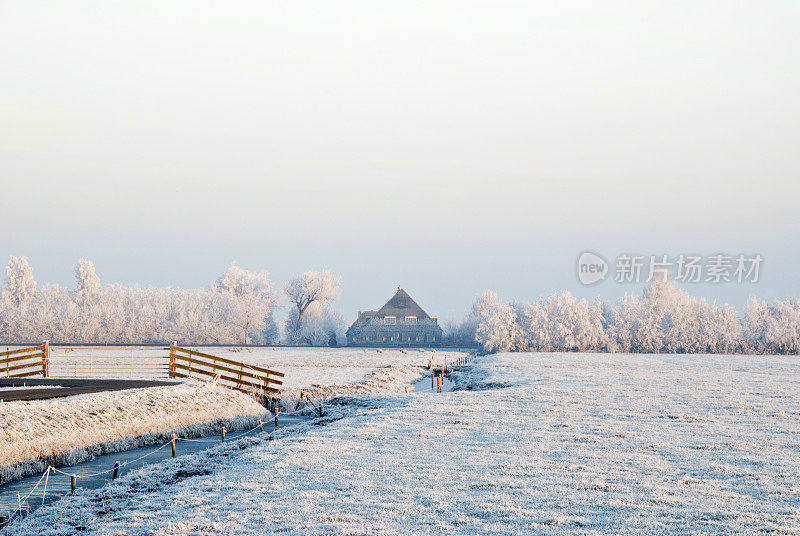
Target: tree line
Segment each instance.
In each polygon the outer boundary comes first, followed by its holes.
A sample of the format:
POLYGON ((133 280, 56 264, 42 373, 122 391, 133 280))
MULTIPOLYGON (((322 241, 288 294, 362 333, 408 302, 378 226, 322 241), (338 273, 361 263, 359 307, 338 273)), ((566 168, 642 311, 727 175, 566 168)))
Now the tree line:
MULTIPOLYGON (((27 257, 11 257, 6 269, 7 278, 0 302, 0 343, 49 341, 53 342, 139 344, 177 340, 185 344, 291 344, 323 346, 344 344, 345 316, 332 306, 340 291, 341 278, 327 271, 309 271, 287 280, 280 291, 276 290, 265 271, 252 272, 233 264, 207 288, 194 290, 102 284, 92 262, 81 258, 73 268, 76 283, 73 288, 50 285, 39 288, 27 257), (290 308, 282 327, 277 324, 273 315, 283 297, 290 308)), ((527 351, 562 351, 648 353, 729 353, 800 354, 800 299, 775 300, 772 304, 752 298, 740 314, 729 304, 718 305, 690 295, 669 280, 653 280, 641 295, 627 295, 615 304, 578 298, 565 291, 527 302, 504 303, 490 290, 476 297, 470 312, 463 319, 445 323, 445 343, 456 346, 478 346, 488 352, 527 351)))
POLYGON ((27 258, 11 256, 6 269, 7 278, 0 302, 0 341, 10 343, 46 340, 71 343, 140 344, 178 340, 185 344, 271 344, 279 342, 316 345, 341 343, 344 329, 344 316, 330 305, 338 297, 340 279, 329 272, 308 271, 287 281, 282 293, 275 290, 265 271, 252 272, 233 264, 209 288, 189 290, 167 287, 134 287, 115 284, 103 286, 92 262, 82 259, 74 266, 75 288, 65 288, 58 285, 38 286, 27 258), (287 298, 292 310, 282 331, 274 321, 274 312, 282 295, 287 298))
POLYGON ((730 304, 717 305, 692 296, 669 280, 653 280, 641 296, 627 295, 615 304, 576 298, 566 291, 538 298, 535 302, 502 303, 494 292, 488 291, 475 298, 471 312, 464 321, 451 323, 447 330, 447 341, 454 345, 476 343, 488 352, 531 351, 562 351, 648 353, 711 353, 796 354, 800 353, 800 299, 778 300, 771 304, 751 297, 740 316, 730 304))

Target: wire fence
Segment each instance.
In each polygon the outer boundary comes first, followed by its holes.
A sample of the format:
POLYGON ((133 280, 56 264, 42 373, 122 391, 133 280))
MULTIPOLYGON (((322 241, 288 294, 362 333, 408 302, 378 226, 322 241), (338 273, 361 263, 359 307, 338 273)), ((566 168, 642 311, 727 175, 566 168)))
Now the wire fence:
MULTIPOLYGON (((259 419, 259 424, 249 429, 227 437, 224 425, 222 429, 221 440, 209 438, 191 438, 179 437, 174 433, 169 441, 158 446, 153 450, 135 459, 122 462, 116 462, 112 468, 94 473, 78 475, 49 465, 31 490, 23 496, 18 493, 18 505, 16 509, 8 518, 0 515, 0 530, 7 534, 10 523, 29 514, 31 507, 29 502, 41 485, 42 486, 41 505, 45 503, 47 495, 47 488, 52 473, 70 477, 72 489, 63 496, 70 497, 76 492, 78 479, 92 478, 112 473, 114 479, 118 478, 121 468, 137 463, 169 446, 172 446, 172 458, 176 457, 176 442, 186 442, 211 444, 238 440, 258 430, 264 431, 264 426, 274 423, 276 428, 278 419, 281 414, 286 416, 301 413, 312 407, 321 418, 323 415, 321 399, 317 406, 307 394, 301 394, 294 411, 288 412, 277 412, 268 420, 259 419), (304 398, 308 405, 301 406, 304 398)), ((434 377, 442 378, 452 373, 452 366, 458 366, 468 364, 477 355, 471 354, 456 359, 448 363, 446 359, 441 366, 436 366, 432 357, 427 368, 432 371, 432 389, 434 377)), ((70 498, 61 508, 58 519, 63 515, 71 501, 70 498)), ((438 386, 441 392, 441 382, 438 386)))
MULTIPOLYGON (((79 479, 92 478, 108 474, 113 474, 112 480, 116 479, 123 468, 137 463, 169 446, 173 447, 172 458, 177 457, 176 442, 185 442, 213 444, 219 444, 229 441, 235 441, 251 434, 257 430, 264 431, 265 426, 275 423, 275 430, 280 415, 287 416, 305 412, 309 409, 307 405, 301 409, 285 413, 277 412, 267 420, 260 419, 257 425, 249 429, 228 436, 225 431, 225 426, 222 427, 222 439, 212 438, 185 438, 173 434, 171 439, 136 459, 118 462, 110 469, 88 474, 78 474, 66 471, 49 465, 31 490, 24 496, 18 492, 18 506, 8 517, 0 516, 0 528, 7 535, 9 525, 14 521, 27 516, 31 509, 31 502, 34 497, 38 503, 38 493, 34 496, 41 485, 41 505, 44 505, 47 497, 47 490, 51 475, 58 474, 71 478, 71 489, 64 497, 74 495, 79 479)), ((69 501, 62 508, 58 517, 60 518, 69 501)))

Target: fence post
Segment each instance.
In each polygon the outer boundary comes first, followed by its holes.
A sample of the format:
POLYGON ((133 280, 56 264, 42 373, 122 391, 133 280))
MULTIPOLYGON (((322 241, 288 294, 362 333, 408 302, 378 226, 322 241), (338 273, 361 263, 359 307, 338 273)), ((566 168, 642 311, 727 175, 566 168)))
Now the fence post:
POLYGON ((323 417, 322 403, 321 401, 319 407, 311 400, 309 395, 305 394, 306 399, 311 405, 313 407, 318 411, 319 417, 323 417))
POLYGON ((47 378, 50 377, 50 352, 49 341, 43 341, 42 346, 42 371, 43 377, 47 378))
POLYGON ((226 432, 226 427, 224 426, 222 426, 221 433, 221 442, 223 442, 224 444, 226 432))
POLYGON ((76 490, 76 484, 77 478, 75 475, 71 475, 71 493, 73 496, 76 490))
POLYGON ((114 465, 113 475, 112 476, 112 480, 116 480, 117 479, 119 474, 120 462, 116 461, 114 465))
POLYGON ((171 439, 171 448, 172 458, 176 458, 176 436, 173 432, 171 439))
POLYGON ((169 370, 168 375, 169 379, 174 377, 175 368, 174 366, 175 362, 175 358, 174 354, 175 354, 176 341, 171 341, 170 343, 169 366, 169 370))
POLYGON ((276 407, 275 410, 274 425, 274 429, 277 430, 278 426, 278 419, 280 411, 278 407, 276 407))

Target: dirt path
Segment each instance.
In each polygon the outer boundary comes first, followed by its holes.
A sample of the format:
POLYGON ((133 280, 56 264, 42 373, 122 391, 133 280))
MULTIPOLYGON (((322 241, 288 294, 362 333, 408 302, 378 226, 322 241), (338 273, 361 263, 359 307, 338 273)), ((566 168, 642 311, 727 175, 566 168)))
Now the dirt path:
POLYGON ((139 388, 165 386, 172 385, 174 382, 147 380, 81 379, 19 378, 0 378, 0 401, 21 401, 49 399, 83 394, 139 388))

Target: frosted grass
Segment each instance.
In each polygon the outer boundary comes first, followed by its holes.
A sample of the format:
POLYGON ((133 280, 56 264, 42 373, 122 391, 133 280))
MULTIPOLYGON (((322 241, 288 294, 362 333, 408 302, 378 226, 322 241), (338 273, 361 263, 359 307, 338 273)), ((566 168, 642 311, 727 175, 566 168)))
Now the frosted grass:
POLYGON ((261 404, 244 394, 207 383, 188 382, 171 386, 123 390, 33 401, 13 401, 0 403, 0 483, 44 470, 49 465, 66 465, 89 459, 98 454, 126 450, 163 441, 173 432, 180 431, 190 437, 216 432, 223 420, 231 430, 253 426, 266 411, 261 404))
MULTIPOLYGON (((458 357, 465 356, 466 352, 423 350, 417 348, 397 349, 317 348, 207 346, 190 348, 221 357, 260 366, 265 366, 284 373, 284 387, 289 389, 353 384, 361 382, 375 369, 391 365, 414 366, 426 366, 430 363, 441 365, 446 360, 451 363, 458 357)), ((169 351, 164 347, 119 346, 115 347, 78 347, 51 346, 51 376, 58 378, 86 377, 99 378, 145 379, 166 378, 169 351)))
POLYGON ((108 487, 44 508, 14 528, 15 534, 70 534, 81 527, 91 534, 443 534, 747 534, 762 533, 800 534, 800 383, 794 357, 571 354, 502 354, 456 373, 457 392, 355 396, 329 407, 321 426, 308 425, 303 434, 247 443, 250 448, 225 447, 224 455, 190 457, 126 476, 108 487))

